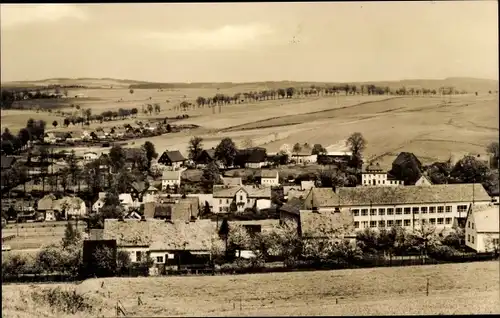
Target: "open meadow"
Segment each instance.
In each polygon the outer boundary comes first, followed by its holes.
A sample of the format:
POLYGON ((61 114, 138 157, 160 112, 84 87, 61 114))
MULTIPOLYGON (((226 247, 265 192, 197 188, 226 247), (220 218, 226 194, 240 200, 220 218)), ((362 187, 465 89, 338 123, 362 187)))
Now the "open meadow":
POLYGON ((472 263, 327 271, 214 276, 125 278, 91 279, 78 284, 22 285, 4 285, 2 295, 2 313, 4 317, 25 317, 38 311, 48 313, 47 306, 36 307, 27 296, 32 290, 59 286, 67 290, 73 290, 93 300, 95 315, 113 316, 116 301, 120 300, 127 314, 135 316, 193 316, 304 315, 367 315, 422 314, 426 315, 447 314, 500 314, 500 305, 498 261, 472 263), (429 296, 425 296, 427 279, 429 279, 429 296), (138 306, 138 296, 144 304, 138 306))

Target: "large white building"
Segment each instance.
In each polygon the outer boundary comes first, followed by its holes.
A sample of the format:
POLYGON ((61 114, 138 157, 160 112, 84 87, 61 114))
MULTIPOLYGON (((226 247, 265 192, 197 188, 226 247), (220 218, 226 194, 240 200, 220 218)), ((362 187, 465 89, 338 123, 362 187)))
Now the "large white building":
POLYGON ((306 197, 304 205, 305 209, 310 210, 338 212, 348 210, 353 214, 354 228, 360 230, 367 228, 384 228, 398 226, 413 228, 417 225, 424 224, 434 225, 438 228, 452 227, 454 218, 465 219, 470 206, 473 202, 478 205, 490 204, 491 199, 481 184, 448 184, 444 185, 409 186, 401 187, 380 187, 376 186, 366 187, 349 187, 337 188, 337 193, 329 188, 312 188, 306 197))
POLYGON ((376 164, 367 166, 365 170, 362 173, 362 186, 399 186, 404 184, 404 182, 400 180, 397 180, 391 177, 382 169, 378 163, 376 164))
POLYGON ((498 206, 491 204, 490 205, 474 206, 469 211, 466 222, 465 235, 466 245, 471 248, 480 253, 483 252, 491 252, 499 249, 499 214, 500 214, 498 206))
POLYGON ((261 175, 261 185, 266 186, 278 186, 279 184, 279 174, 277 170, 262 170, 260 171, 261 175))
POLYGON ((271 188, 263 186, 235 186, 215 185, 213 188, 213 199, 212 201, 213 213, 224 213, 230 212, 231 204, 234 202, 236 206, 236 211, 242 212, 247 208, 251 208, 255 207, 261 209, 270 207, 271 193, 271 188))

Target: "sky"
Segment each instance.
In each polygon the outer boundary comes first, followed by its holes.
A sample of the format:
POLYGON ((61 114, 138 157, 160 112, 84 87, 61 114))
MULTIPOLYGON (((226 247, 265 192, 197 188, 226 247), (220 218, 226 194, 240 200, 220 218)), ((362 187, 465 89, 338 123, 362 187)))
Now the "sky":
POLYGON ((440 79, 448 77, 470 77, 498 79, 498 32, 497 1, 452 1, 446 2, 389 2, 250 3, 86 4, 0 5, 1 82, 53 78, 102 77, 160 82, 240 82, 285 80, 331 82, 378 81, 410 79, 440 79))

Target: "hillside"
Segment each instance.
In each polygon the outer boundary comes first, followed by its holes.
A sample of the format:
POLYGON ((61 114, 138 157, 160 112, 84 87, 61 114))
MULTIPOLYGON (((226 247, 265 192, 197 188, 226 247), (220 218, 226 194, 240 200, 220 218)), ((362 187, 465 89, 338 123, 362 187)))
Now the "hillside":
POLYGON ((378 81, 356 82, 344 83, 346 82, 314 82, 292 81, 277 81, 273 82, 269 81, 240 83, 227 82, 213 83, 158 83, 123 79, 103 78, 55 78, 32 81, 22 81, 1 83, 5 87, 20 87, 58 85, 80 85, 92 88, 111 88, 156 89, 224 89, 237 88, 243 90, 274 89, 288 87, 303 87, 347 84, 359 86, 372 84, 377 86, 388 87, 393 91, 402 87, 411 88, 419 88, 438 89, 441 87, 453 87, 459 91, 464 90, 471 92, 481 92, 494 91, 498 90, 498 80, 461 77, 453 77, 455 78, 438 79, 418 79, 395 81, 378 81))

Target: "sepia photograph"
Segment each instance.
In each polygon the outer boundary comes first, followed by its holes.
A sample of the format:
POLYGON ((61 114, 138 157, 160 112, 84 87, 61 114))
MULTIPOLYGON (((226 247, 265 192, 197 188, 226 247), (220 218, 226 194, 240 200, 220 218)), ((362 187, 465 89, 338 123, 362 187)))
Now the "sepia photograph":
POLYGON ((0 4, 0 46, 2 318, 52 317, 153 317, 449 315, 500 314, 499 77, 498 1, 422 1, 130 3, 0 4))

